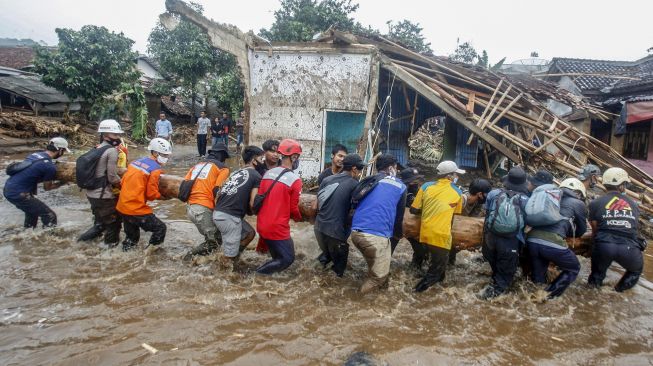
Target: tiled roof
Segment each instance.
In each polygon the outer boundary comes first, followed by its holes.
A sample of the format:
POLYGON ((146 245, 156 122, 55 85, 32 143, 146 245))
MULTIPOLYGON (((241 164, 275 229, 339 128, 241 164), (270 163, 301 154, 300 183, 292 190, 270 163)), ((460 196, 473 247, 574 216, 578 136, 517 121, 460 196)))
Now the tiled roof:
POLYGON ((632 88, 648 84, 653 84, 653 54, 636 61, 614 61, 582 59, 562 58, 554 58, 551 63, 551 68, 549 72, 554 74, 558 72, 565 74, 571 74, 570 76, 581 91, 601 91, 605 93, 611 93, 622 92, 632 88), (608 76, 619 76, 628 78, 617 78, 608 76), (573 74, 590 74, 577 76, 573 74))
POLYGON ((25 68, 32 65, 35 54, 34 48, 29 47, 25 47, 20 46, 16 47, 0 47, 0 66, 2 66, 16 69, 20 69, 25 68))

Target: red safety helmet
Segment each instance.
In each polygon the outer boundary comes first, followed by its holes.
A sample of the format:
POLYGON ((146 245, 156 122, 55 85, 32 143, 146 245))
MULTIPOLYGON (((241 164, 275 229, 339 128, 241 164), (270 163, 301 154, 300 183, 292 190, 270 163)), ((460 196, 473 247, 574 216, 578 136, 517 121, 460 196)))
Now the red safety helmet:
POLYGON ((280 142, 280 143, 278 147, 278 152, 283 155, 286 156, 290 156, 296 154, 301 154, 302 152, 302 148, 300 143, 295 140, 291 139, 285 139, 280 142))

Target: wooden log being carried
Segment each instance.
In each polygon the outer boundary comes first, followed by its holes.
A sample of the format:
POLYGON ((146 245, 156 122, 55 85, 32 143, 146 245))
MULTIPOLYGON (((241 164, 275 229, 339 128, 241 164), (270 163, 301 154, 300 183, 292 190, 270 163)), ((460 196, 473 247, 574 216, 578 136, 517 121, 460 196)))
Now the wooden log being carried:
MULTIPOLYGON (((483 240, 483 218, 460 216, 453 216, 452 232, 454 247, 459 250, 474 249, 480 247, 483 240)), ((160 178, 159 187, 160 192, 164 198, 177 198, 179 191, 179 186, 184 179, 180 177, 166 174, 162 174, 160 178)), ((403 222, 403 233, 406 238, 419 238, 420 224, 420 218, 412 214, 406 209, 403 222)), ((310 194, 302 194, 300 197, 299 208, 305 220, 313 221, 316 215, 313 205, 317 196, 310 194)), ((570 238, 566 239, 569 245, 577 254, 587 256, 589 255, 591 246, 591 235, 587 234, 580 238, 576 239, 570 238)), ((56 179, 68 182, 75 182, 75 163, 69 162, 58 162, 56 179)), ((127 169, 119 169, 118 173, 122 175, 127 169)))

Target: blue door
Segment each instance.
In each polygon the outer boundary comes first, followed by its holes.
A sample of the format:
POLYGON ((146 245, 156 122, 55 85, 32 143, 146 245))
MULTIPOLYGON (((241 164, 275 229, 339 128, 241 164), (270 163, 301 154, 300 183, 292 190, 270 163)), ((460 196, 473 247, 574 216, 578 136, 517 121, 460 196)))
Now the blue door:
POLYGON ((349 153, 356 153, 358 144, 363 132, 366 113, 360 112, 344 112, 326 111, 326 129, 323 154, 323 161, 326 165, 331 162, 331 150, 335 144, 341 144, 347 147, 349 153))

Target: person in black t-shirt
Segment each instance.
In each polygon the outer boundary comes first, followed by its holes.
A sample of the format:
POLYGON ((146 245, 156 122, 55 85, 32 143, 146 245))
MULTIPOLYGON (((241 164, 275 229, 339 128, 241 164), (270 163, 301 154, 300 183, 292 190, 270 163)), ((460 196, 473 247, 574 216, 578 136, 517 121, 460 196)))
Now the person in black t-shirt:
POLYGON ((316 238, 322 252, 318 259, 325 267, 333 260, 332 270, 341 278, 346 268, 349 249, 347 241, 351 230, 349 216, 351 205, 351 194, 358 183, 357 179, 366 165, 358 154, 348 154, 342 161, 342 171, 323 180, 318 191, 317 204, 318 211, 314 228, 316 238))
POLYGON ((589 206, 589 216, 594 242, 591 259, 591 271, 588 281, 589 286, 600 287, 605 279, 607 270, 614 260, 626 270, 626 271, 615 287, 616 291, 621 292, 631 288, 637 283, 643 269, 643 257, 642 252, 645 248, 645 242, 639 239, 638 232, 638 226, 639 210, 636 203, 624 194, 630 179, 626 171, 620 168, 608 168, 603 175, 603 184, 606 189, 607 193, 591 202, 589 206))
POLYGON ((332 149, 332 153, 331 158, 332 163, 330 167, 325 168, 319 175, 317 182, 319 186, 326 177, 342 172, 343 167, 343 160, 348 153, 347 149, 344 145, 340 144, 336 144, 332 149))
POLYGON ((243 149, 242 156, 243 160, 246 165, 241 169, 233 173, 221 188, 213 214, 213 221, 220 232, 222 239, 223 255, 220 260, 226 264, 236 262, 239 255, 253 239, 255 235, 254 229, 243 219, 246 214, 251 213, 251 206, 256 195, 265 167, 263 160, 264 151, 256 146, 249 146, 243 149))

